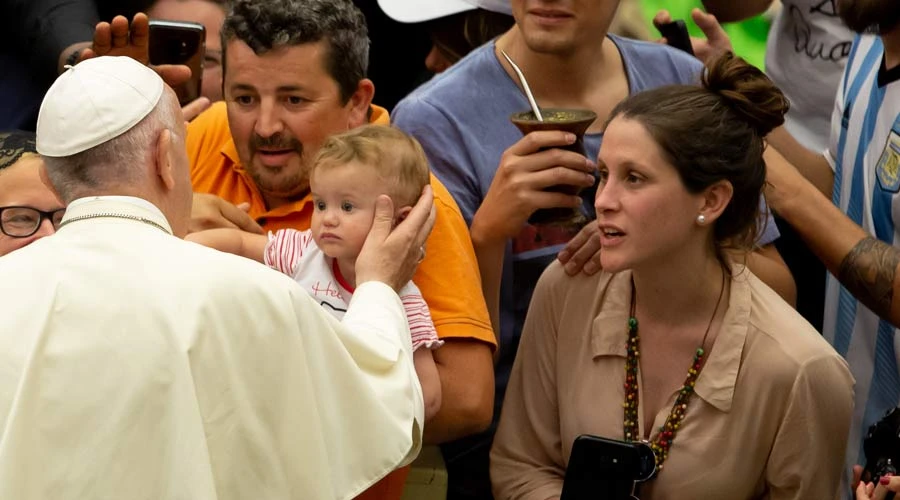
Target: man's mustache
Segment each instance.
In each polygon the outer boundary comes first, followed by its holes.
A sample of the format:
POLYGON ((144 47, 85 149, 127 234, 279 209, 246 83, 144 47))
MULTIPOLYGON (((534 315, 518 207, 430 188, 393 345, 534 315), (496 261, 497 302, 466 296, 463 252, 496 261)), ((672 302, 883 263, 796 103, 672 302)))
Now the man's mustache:
POLYGON ((267 137, 262 137, 255 134, 251 137, 250 144, 251 151, 255 151, 261 148, 272 149, 277 149, 281 150, 288 149, 295 150, 298 154, 302 152, 303 148, 302 143, 295 138, 286 136, 282 134, 277 134, 267 137))

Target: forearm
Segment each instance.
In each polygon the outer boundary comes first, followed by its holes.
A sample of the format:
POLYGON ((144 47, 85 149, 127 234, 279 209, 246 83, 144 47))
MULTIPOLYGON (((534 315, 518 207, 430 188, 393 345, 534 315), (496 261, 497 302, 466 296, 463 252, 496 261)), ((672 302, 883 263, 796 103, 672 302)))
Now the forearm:
POLYGON ((185 239, 220 251, 263 262, 264 250, 267 240, 267 236, 249 233, 234 229, 211 229, 188 234, 185 239))
POLYGON ((246 258, 254 260, 261 263, 265 263, 265 250, 268 240, 268 236, 260 234, 251 233, 237 230, 239 236, 240 244, 236 254, 246 258))
POLYGON ((519 500, 559 500, 563 488, 564 474, 560 475, 541 467, 535 467, 524 464, 508 467, 509 463, 499 468, 493 466, 494 455, 492 455, 491 477, 495 492, 499 493, 496 498, 503 498, 519 500))
POLYGON ((767 164, 771 162, 786 161, 795 168, 824 195, 830 198, 832 194, 834 178, 834 174, 822 152, 814 152, 799 144, 782 125, 769 134, 766 138, 770 146, 774 147, 780 155, 773 155, 771 150, 767 148, 764 157, 767 164))
POLYGON ((737 22, 765 12, 772 5, 772 0, 703 0, 703 7, 710 13, 716 16, 719 22, 725 23, 732 22, 737 22))
POLYGON ((743 258, 748 269, 777 293, 792 306, 796 306, 796 297, 797 291, 794 279, 789 269, 773 244, 769 244, 746 254, 743 258))
MULTIPOLYGON (((513 404, 503 409, 504 415, 493 444, 490 457, 490 473, 493 486, 498 498, 522 500, 545 500, 558 499, 562 493, 565 471, 562 462, 548 456, 545 439, 549 438, 558 442, 559 436, 548 435, 535 436, 534 431, 521 406, 513 404), (513 432, 504 431, 504 427, 511 428, 513 432)), ((541 413, 543 410, 535 409, 531 413, 541 413)), ((520 396, 516 395, 515 403, 519 403, 520 396)))
POLYGON ((766 465, 767 498, 771 500, 844 499, 846 494, 836 495, 844 470, 844 458, 853 412, 853 393, 854 381, 845 360, 833 351, 822 350, 816 355, 809 351, 793 379, 790 392, 776 395, 784 404, 784 411, 770 414, 770 418, 779 418, 777 433, 772 443, 766 465))
POLYGON ((424 429, 424 439, 426 443, 437 444, 453 440, 482 431, 490 425, 493 412, 494 386, 493 367, 491 348, 489 344, 473 339, 457 339, 444 337, 445 345, 433 352, 441 384, 441 408, 424 429))
POLYGON ((503 346, 499 345, 500 336, 500 292, 506 242, 488 237, 478 228, 473 223, 472 240, 482 281, 482 290, 486 303, 495 337, 498 342, 498 346, 494 354, 495 360, 503 346))
POLYGON ((851 293, 873 311, 896 326, 900 326, 900 292, 900 282, 898 278, 898 266, 900 262, 900 250, 874 238, 851 220, 811 185, 806 183, 794 185, 772 186, 774 197, 784 199, 779 208, 780 215, 793 226, 814 253, 851 293))
POLYGON ((558 366, 559 347, 557 343, 561 306, 567 299, 566 291, 571 280, 560 266, 552 264, 536 285, 507 387, 502 411, 490 454, 490 473, 493 486, 498 498, 522 500, 545 500, 560 496, 566 471, 563 447, 565 429, 560 425, 560 410, 558 372, 576 369, 569 366, 558 366))

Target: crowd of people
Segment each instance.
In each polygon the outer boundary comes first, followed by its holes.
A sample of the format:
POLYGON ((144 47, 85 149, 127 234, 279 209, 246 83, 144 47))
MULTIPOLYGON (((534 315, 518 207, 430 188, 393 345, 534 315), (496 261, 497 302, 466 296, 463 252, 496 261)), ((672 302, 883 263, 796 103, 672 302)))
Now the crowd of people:
POLYGON ((440 445, 451 500, 560 499, 576 441, 584 434, 649 447, 655 472, 630 492, 640 499, 884 499, 900 491, 900 475, 874 469, 869 429, 900 404, 900 254, 894 213, 900 178, 900 6, 893 0, 783 0, 772 27, 763 70, 737 56, 720 21, 742 20, 771 8, 772 0, 733 2, 706 0, 690 16, 706 37, 693 39, 695 56, 657 41, 632 39, 616 27, 619 0, 377 0, 379 14, 417 34, 402 55, 431 73, 385 71, 385 19, 373 23, 372 6, 347 0, 168 0, 120 2, 39 0, 10 2, 8 42, 32 44, 30 60, 6 46, 0 161, 0 296, 7 308, 0 343, 0 498, 401 499, 413 460, 424 445, 440 445), (191 76, 186 66, 149 64, 150 19, 193 21, 206 27, 201 98, 181 104, 173 88, 191 76), (584 109, 596 118, 581 135, 553 126, 523 133, 510 116, 531 109, 519 71, 548 120, 584 109), (539 220, 534 214, 557 208, 575 215, 564 222, 539 220))

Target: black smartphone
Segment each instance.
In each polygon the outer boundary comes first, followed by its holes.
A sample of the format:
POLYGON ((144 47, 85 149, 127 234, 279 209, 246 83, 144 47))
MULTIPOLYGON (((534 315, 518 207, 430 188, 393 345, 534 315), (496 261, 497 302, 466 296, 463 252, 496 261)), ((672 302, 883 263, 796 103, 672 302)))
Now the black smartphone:
POLYGON ((151 65, 166 64, 187 65, 191 71, 191 78, 185 83, 174 89, 182 106, 200 97, 202 78, 202 65, 205 49, 205 28, 201 23, 161 20, 154 19, 149 21, 149 57, 151 65))
POLYGON ((687 27, 684 21, 679 19, 665 24, 657 24, 656 27, 662 36, 665 37, 668 45, 686 52, 691 55, 694 55, 692 48, 690 37, 687 27))
POLYGON ((577 437, 574 441, 564 479, 563 489, 560 500, 591 500, 595 499, 616 500, 631 500, 636 482, 645 481, 655 473, 655 461, 653 453, 649 446, 643 443, 626 442, 585 434, 577 437))

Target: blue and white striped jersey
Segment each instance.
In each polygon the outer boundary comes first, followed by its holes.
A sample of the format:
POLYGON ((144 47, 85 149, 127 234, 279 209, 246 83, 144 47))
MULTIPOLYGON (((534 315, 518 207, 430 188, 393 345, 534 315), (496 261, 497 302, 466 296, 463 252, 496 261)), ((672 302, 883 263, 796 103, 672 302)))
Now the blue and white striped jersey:
MULTIPOLYGON (((887 71, 883 66, 883 45, 879 36, 862 34, 855 39, 835 102, 829 148, 825 154, 834 171, 833 201, 841 210, 873 236, 896 247, 900 247, 897 230, 900 219, 900 98, 900 67, 887 71)), ((887 410, 900 404, 900 372, 898 368, 900 341, 895 328, 855 299, 833 276, 829 276, 826 292, 824 335, 840 354, 846 358, 856 381, 854 414, 847 450, 846 487, 852 464, 863 464, 862 443, 868 426, 880 419, 887 410)))

